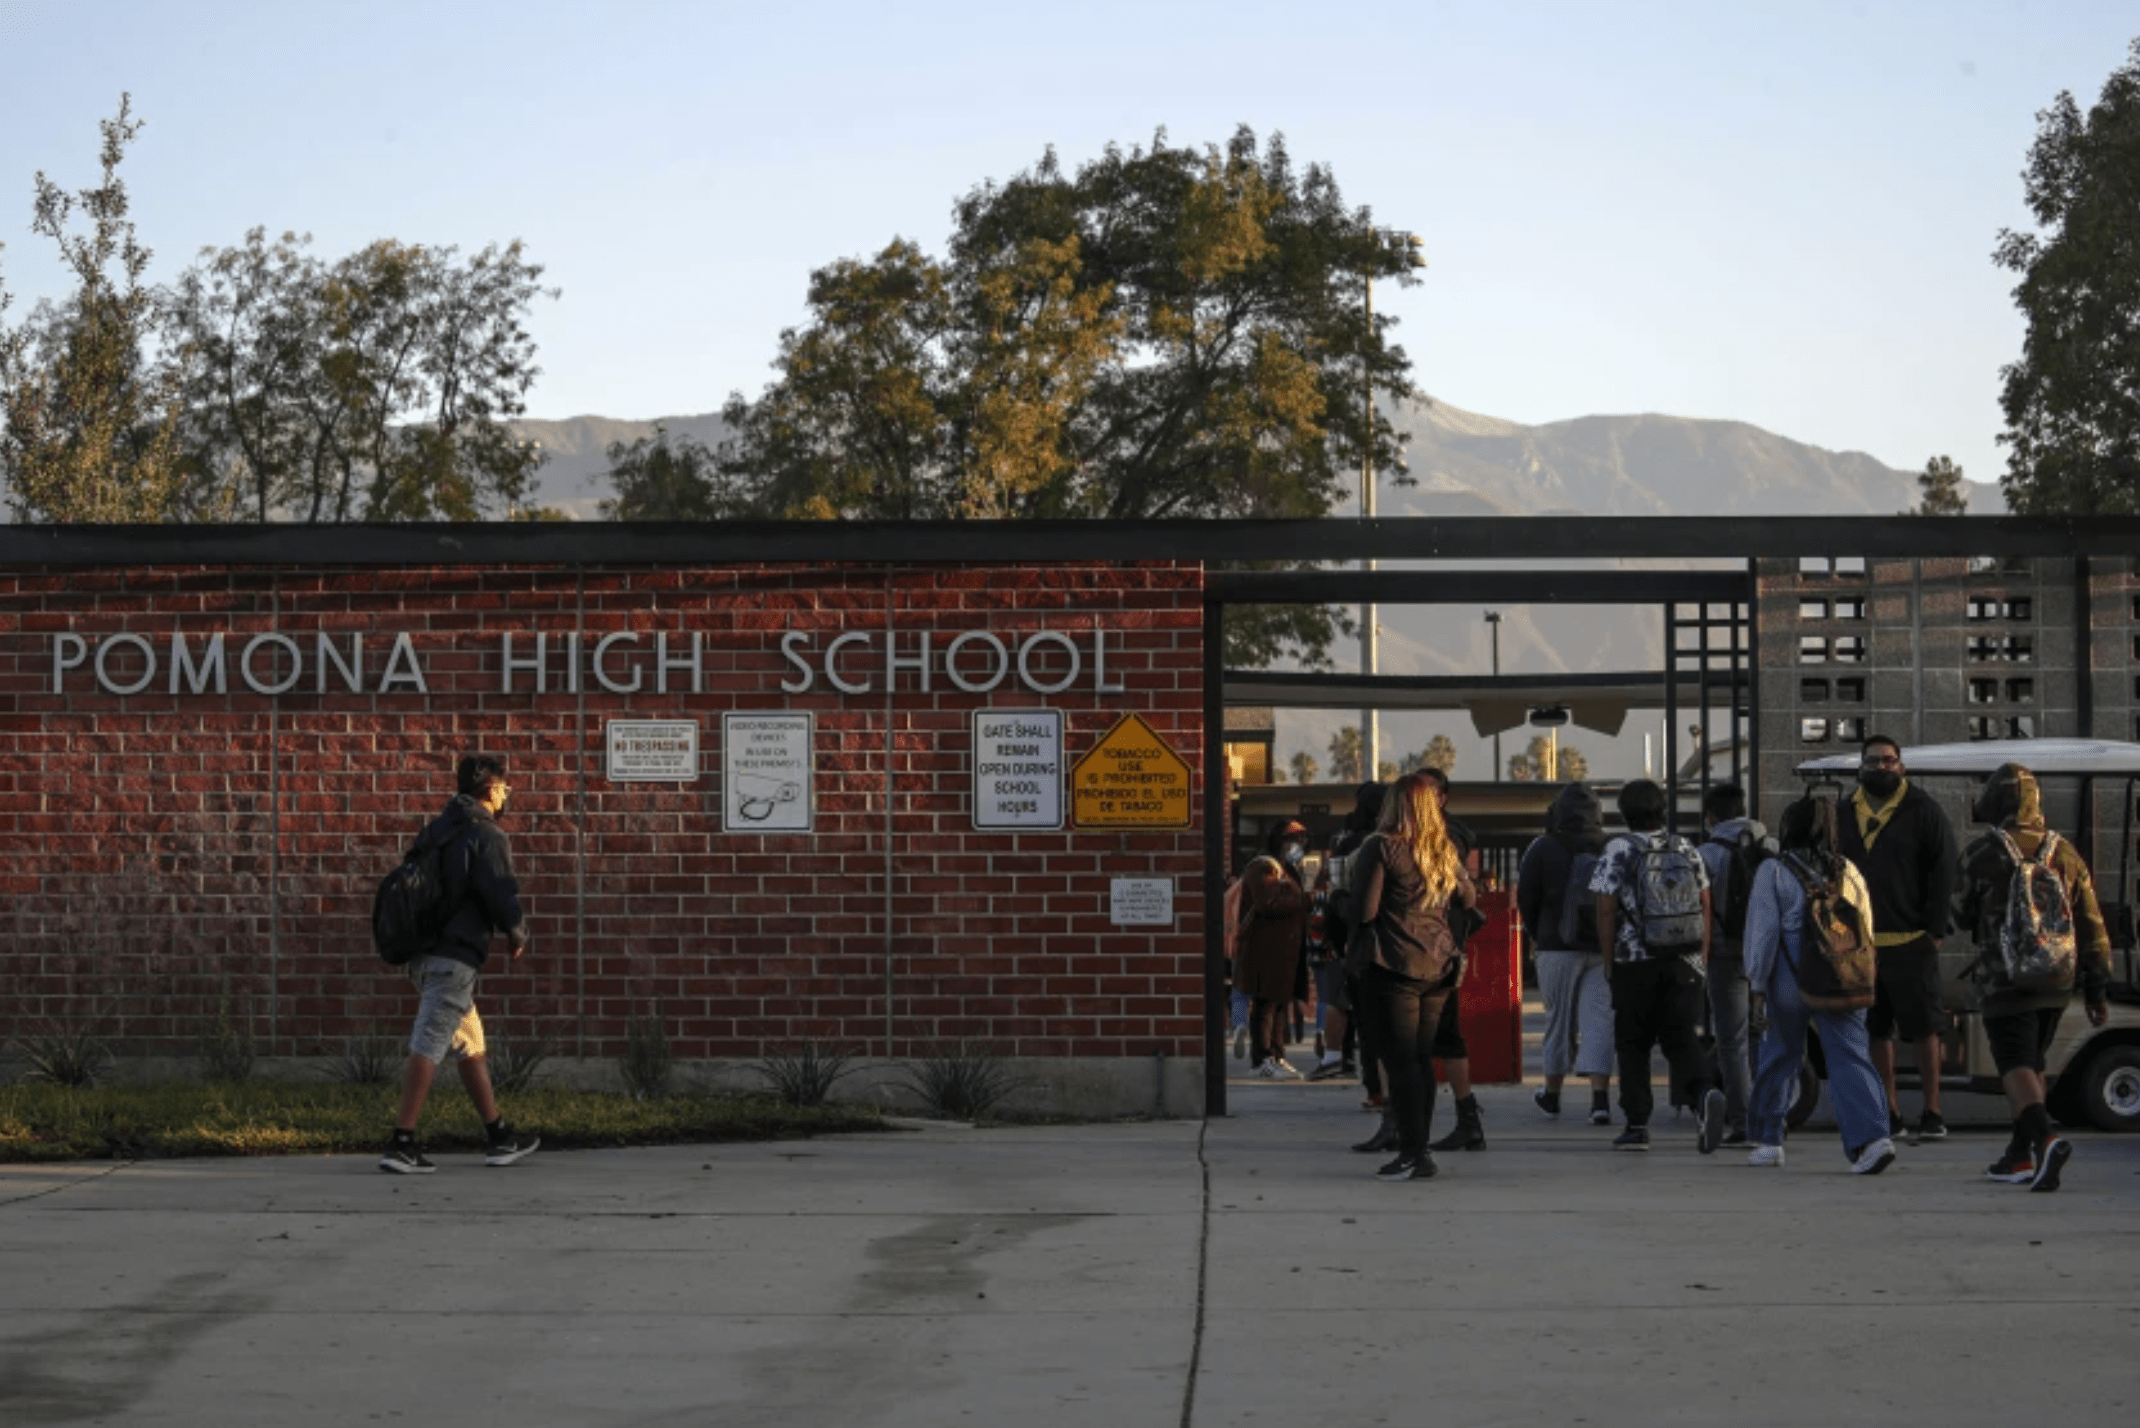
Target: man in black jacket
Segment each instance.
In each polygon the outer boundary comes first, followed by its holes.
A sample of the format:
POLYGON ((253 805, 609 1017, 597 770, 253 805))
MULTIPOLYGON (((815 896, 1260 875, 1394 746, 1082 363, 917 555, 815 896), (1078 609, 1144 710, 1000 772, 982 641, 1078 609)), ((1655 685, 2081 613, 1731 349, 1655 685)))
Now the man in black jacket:
POLYGON ((494 933, 505 934, 512 959, 523 956, 529 941, 506 837, 496 821, 511 794, 501 759, 480 754, 463 757, 456 768, 458 794, 420 837, 440 847, 446 905, 452 910, 430 950, 412 961, 408 970, 422 997, 411 1036, 397 1124, 379 1163, 383 1172, 429 1174, 436 1168, 418 1149, 414 1130, 441 1061, 456 1057, 460 1076, 485 1125, 487 1166, 508 1166, 536 1150, 539 1139, 515 1132, 501 1117, 487 1070, 483 1027, 474 1005, 474 987, 494 933))
POLYGON ((1945 813, 1931 796, 1909 783, 1900 747, 1894 739, 1876 734, 1864 741, 1857 789, 1839 810, 1840 853, 1860 870, 1871 896, 1877 959, 1875 1001, 1867 1020, 1874 1062, 1880 1073, 1889 1105, 1891 1135, 1902 1135, 1893 1034, 1898 1031, 1915 1044, 1923 1092, 1923 1113, 1917 1131, 1918 1140, 1942 1140, 1948 1132, 1940 1112, 1940 1050, 1944 1018, 1938 946, 1951 927, 1959 859, 1957 838, 1945 813))

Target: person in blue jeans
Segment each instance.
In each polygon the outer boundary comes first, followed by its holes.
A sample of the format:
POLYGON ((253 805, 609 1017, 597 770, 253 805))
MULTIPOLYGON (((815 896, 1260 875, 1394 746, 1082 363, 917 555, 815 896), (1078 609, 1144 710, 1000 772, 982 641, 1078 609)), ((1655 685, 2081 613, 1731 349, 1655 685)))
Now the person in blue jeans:
POLYGON ((1761 865, 1754 877, 1745 926, 1744 949, 1752 1028, 1761 1034, 1749 1111, 1750 1165, 1781 1167, 1785 1162, 1786 1117, 1804 1051, 1809 1023, 1821 1039, 1842 1142, 1853 1174, 1879 1174, 1895 1160, 1884 1089, 1871 1059, 1866 1009, 1830 1013, 1809 1008, 1800 994, 1797 969, 1801 965, 1807 897, 1801 876, 1839 889, 1841 901, 1860 912, 1862 935, 1869 943, 1874 935, 1870 897, 1860 872, 1837 852, 1835 805, 1827 800, 1806 797, 1785 807, 1779 830, 1780 855, 1761 865))

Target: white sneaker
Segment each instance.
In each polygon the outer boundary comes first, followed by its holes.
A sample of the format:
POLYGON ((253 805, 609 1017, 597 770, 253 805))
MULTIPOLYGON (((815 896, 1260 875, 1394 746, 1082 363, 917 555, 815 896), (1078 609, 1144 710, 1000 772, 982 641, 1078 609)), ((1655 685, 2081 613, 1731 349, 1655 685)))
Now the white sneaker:
POLYGON ((1274 1074, 1283 1079, 1305 1079, 1302 1073, 1283 1058, 1278 1058, 1273 1060, 1274 1074))
POLYGON ((1783 1167, 1786 1161, 1784 1145, 1757 1145, 1749 1154, 1746 1163, 1753 1167, 1783 1167))
POLYGON ((1264 1079, 1278 1079, 1282 1076, 1275 1062, 1267 1059, 1255 1067, 1250 1075, 1264 1079))
POLYGON ((1248 1029, 1244 1023, 1234 1029, 1232 1040, 1232 1053, 1235 1060, 1245 1060, 1248 1053, 1248 1029))
POLYGON ((1865 1146, 1851 1165, 1851 1173, 1861 1175, 1877 1175, 1893 1163, 1897 1156, 1893 1141, 1888 1138, 1882 1138, 1865 1146))

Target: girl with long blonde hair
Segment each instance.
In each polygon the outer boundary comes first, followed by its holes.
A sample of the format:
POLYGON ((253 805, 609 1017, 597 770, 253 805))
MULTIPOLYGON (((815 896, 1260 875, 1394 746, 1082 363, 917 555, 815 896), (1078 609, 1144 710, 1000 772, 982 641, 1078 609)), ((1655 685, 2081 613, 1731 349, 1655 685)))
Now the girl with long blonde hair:
POLYGON ((1439 786, 1433 776, 1420 771, 1401 778, 1388 793, 1376 835, 1360 850, 1354 884, 1360 926, 1373 938, 1373 956, 1364 979, 1373 1006, 1362 1014, 1380 1018, 1385 1071, 1398 1137, 1398 1157, 1377 1171, 1378 1178, 1393 1181, 1429 1178, 1436 1172, 1427 1141, 1436 1087, 1431 1050, 1445 1000, 1454 993, 1461 955, 1449 919, 1454 910, 1472 905, 1477 898, 1443 816, 1439 786))

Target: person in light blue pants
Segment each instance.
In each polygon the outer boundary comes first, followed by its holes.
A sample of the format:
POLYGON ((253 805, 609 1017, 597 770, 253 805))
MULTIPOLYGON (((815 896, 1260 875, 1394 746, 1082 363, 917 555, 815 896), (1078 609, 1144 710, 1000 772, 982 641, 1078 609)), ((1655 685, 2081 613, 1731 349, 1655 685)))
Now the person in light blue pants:
POLYGON ((1808 902, 1801 876, 1839 889, 1842 901, 1860 911, 1865 942, 1873 937, 1870 896, 1858 871, 1836 852, 1835 805, 1827 800, 1806 798, 1787 806, 1780 825, 1780 855, 1762 864, 1754 877, 1745 927, 1745 959, 1754 1027, 1762 1032, 1749 1108, 1750 1166, 1783 1166, 1785 1122, 1810 1024, 1822 1041, 1842 1142, 1853 1173, 1878 1174, 1895 1161, 1884 1090, 1871 1060, 1865 1009, 1830 1013, 1809 1008, 1800 994, 1797 971, 1804 953, 1804 923, 1808 902))

